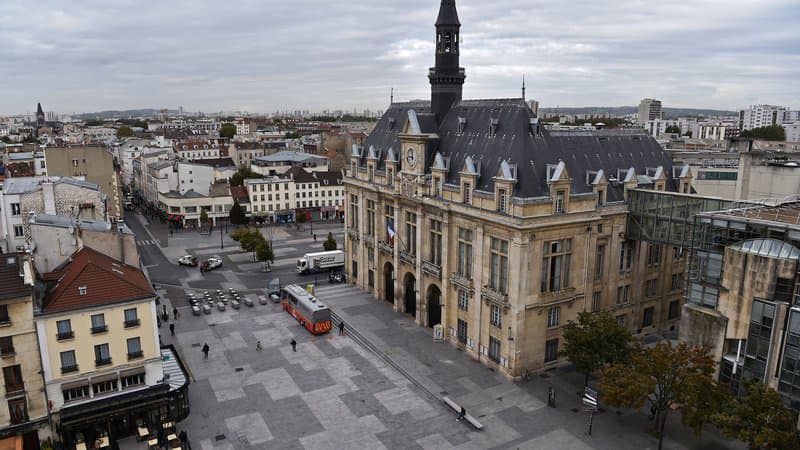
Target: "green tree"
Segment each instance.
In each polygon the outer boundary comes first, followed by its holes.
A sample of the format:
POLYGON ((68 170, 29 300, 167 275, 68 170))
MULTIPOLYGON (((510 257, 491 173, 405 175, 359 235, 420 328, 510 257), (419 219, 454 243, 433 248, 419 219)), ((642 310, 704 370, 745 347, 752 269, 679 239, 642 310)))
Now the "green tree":
POLYGON ((300 134, 297 132, 286 132, 285 134, 285 138, 288 139, 296 139, 300 138, 300 134))
POLYGON ((705 348, 694 347, 684 343, 673 345, 667 341, 662 341, 651 347, 646 347, 639 343, 632 347, 628 363, 607 366, 603 373, 600 386, 606 404, 616 407, 627 407, 639 409, 649 400, 655 412, 655 430, 659 438, 658 450, 662 449, 665 425, 669 411, 680 408, 682 412, 681 420, 695 432, 699 434, 703 426, 717 410, 725 397, 724 391, 718 387, 712 380, 715 364, 705 348))
POLYGON ((800 446, 792 412, 784 406, 781 396, 775 390, 764 385, 759 379, 747 378, 741 381, 744 395, 732 398, 712 418, 712 422, 727 436, 746 442, 751 449, 798 449, 800 446))
POLYGON ((260 174, 252 171, 248 168, 242 167, 232 176, 229 181, 231 186, 241 186, 244 184, 244 180, 250 178, 263 178, 260 174))
POLYGON ((248 231, 242 235, 239 241, 241 247, 243 251, 248 252, 255 252, 256 248, 261 242, 265 240, 264 236, 256 229, 248 229, 248 231))
POLYGON ((666 127, 665 132, 668 133, 680 134, 680 127, 679 127, 676 125, 671 125, 666 127))
POLYGON ((233 138, 236 133, 236 125, 229 123, 224 123, 220 126, 219 133, 221 138, 233 138))
POLYGON ((199 216, 200 226, 201 228, 205 227, 210 224, 209 223, 209 219, 206 210, 201 208, 200 217, 199 216))
POLYGON ((337 249, 337 243, 333 236, 331 232, 329 232, 326 240, 323 244, 323 246, 325 251, 332 251, 337 249))
POLYGON ((116 137, 119 138, 131 137, 134 136, 133 130, 128 126, 127 125, 123 125, 118 128, 116 133, 116 137))
POLYGON ((740 133, 740 136, 744 138, 780 141, 785 141, 785 129, 780 125, 772 125, 770 126, 760 127, 749 130, 745 130, 740 133))
POLYGON ((247 221, 246 212, 237 201, 235 201, 229 213, 230 222, 235 225, 244 225, 247 221))
POLYGON ((606 312, 596 314, 586 311, 579 313, 577 322, 571 320, 561 328, 565 341, 561 354, 576 366, 577 370, 585 375, 584 387, 588 385, 590 374, 601 368, 605 364, 613 365, 627 360, 631 338, 630 331, 625 327, 618 324, 613 316, 606 312))
POLYGON ((271 243, 265 239, 258 242, 255 249, 256 257, 257 260, 266 264, 267 261, 274 262, 274 255, 271 243))

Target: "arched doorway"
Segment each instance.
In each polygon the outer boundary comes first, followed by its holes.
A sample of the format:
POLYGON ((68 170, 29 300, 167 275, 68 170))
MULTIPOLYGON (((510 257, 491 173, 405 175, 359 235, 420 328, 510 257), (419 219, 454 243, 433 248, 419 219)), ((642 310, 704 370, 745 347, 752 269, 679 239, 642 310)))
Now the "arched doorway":
POLYGON ((414 317, 416 317, 416 280, 414 276, 410 273, 405 275, 404 286, 404 294, 405 312, 412 315, 414 317))
POLYGON ((428 325, 431 329, 434 325, 441 323, 441 291, 434 283, 428 288, 427 301, 428 325))
POLYGON ((394 270, 393 265, 388 261, 384 266, 383 272, 384 282, 384 299, 388 302, 394 304, 395 293, 394 292, 394 270))

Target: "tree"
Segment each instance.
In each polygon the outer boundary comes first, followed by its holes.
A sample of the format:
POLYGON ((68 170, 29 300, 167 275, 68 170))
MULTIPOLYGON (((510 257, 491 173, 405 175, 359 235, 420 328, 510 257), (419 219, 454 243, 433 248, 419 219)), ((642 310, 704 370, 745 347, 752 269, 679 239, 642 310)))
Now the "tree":
POLYGON ((712 422, 726 435, 748 443, 751 449, 798 449, 800 446, 792 412, 785 407, 779 394, 775 390, 764 385, 759 379, 747 378, 742 380, 744 395, 733 398, 712 417, 712 422))
POLYGON ((128 126, 127 125, 123 125, 117 129, 116 136, 117 138, 121 138, 130 137, 134 136, 133 130, 128 126))
POLYGON ((204 227, 209 224, 209 219, 206 210, 201 208, 200 217, 199 216, 200 226, 201 228, 204 227))
POLYGON ((680 127, 679 127, 676 125, 670 125, 666 127, 665 132, 665 133, 669 133, 680 134, 680 127))
POLYGON ((266 264, 267 261, 274 262, 274 255, 271 243, 265 239, 257 243, 255 251, 257 260, 266 264))
POLYGON ((646 347, 639 343, 632 347, 628 363, 607 366, 603 372, 600 388, 603 393, 605 403, 615 407, 630 407, 638 410, 649 400, 655 413, 656 432, 659 438, 658 450, 662 448, 665 424, 670 410, 682 408, 682 422, 691 428, 695 433, 699 433, 704 425, 718 409, 726 395, 712 380, 715 364, 705 348, 694 347, 684 343, 673 345, 667 341, 662 341, 651 347, 646 347))
POLYGON ((230 179, 230 186, 241 186, 244 184, 244 180, 250 178, 263 178, 260 174, 252 171, 248 168, 242 166, 230 179))
POLYGON ((606 312, 596 314, 586 311, 579 313, 577 322, 571 321, 563 326, 562 331, 565 341, 564 347, 561 353, 575 365, 577 370, 585 375, 584 387, 588 385, 590 374, 601 368, 605 364, 613 365, 627 360, 631 337, 630 331, 625 327, 618 324, 613 316, 606 312))
POLYGON ((288 139, 296 139, 300 138, 300 134, 297 132, 286 132, 285 134, 285 138, 288 139))
POLYGON ((246 213, 239 203, 235 201, 229 213, 230 222, 235 225, 244 225, 247 221, 246 213))
POLYGON ((259 244, 263 241, 266 241, 262 234, 258 230, 254 229, 249 229, 240 237, 239 242, 241 247, 243 251, 248 252, 254 252, 259 244))
POLYGON ((329 232, 326 240, 323 244, 324 250, 327 251, 332 251, 337 249, 337 243, 334 238, 331 232, 329 232))
POLYGON ((234 137, 236 133, 236 125, 229 123, 224 123, 220 126, 219 133, 221 138, 229 138, 229 139, 234 137))
POLYGON ((769 126, 761 127, 749 130, 745 130, 740 133, 740 137, 752 139, 758 139, 778 141, 785 141, 785 129, 780 125, 773 125, 769 126))

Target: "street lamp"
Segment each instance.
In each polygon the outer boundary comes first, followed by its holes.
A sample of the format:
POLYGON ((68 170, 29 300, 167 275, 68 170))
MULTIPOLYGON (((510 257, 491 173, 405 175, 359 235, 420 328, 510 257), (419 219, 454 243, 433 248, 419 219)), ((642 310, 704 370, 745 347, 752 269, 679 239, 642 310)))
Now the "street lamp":
POLYGON ((220 233, 220 241, 221 249, 224 249, 223 235, 223 231, 221 226, 219 227, 220 233))

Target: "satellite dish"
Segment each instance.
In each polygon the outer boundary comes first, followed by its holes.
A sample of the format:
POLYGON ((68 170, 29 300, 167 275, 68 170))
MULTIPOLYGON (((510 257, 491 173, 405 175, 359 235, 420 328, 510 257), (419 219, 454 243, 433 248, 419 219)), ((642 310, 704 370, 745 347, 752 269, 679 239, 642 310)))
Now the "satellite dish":
POLYGON ((72 244, 73 246, 77 246, 77 239, 72 239, 72 244))

